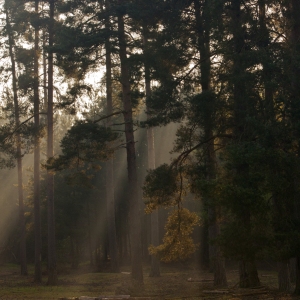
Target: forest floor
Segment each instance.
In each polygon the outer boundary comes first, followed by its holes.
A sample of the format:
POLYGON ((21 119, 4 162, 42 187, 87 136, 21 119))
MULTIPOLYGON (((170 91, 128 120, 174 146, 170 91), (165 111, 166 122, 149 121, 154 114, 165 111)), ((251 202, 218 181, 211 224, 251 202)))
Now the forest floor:
POLYGON ((188 266, 162 266, 161 271, 161 276, 157 278, 149 277, 149 268, 144 268, 144 287, 138 286, 131 287, 130 269, 125 267, 118 274, 103 272, 95 272, 87 265, 81 267, 77 270, 73 270, 66 268, 59 275, 59 283, 56 287, 46 286, 47 277, 45 273, 42 284, 35 284, 33 281, 33 267, 29 267, 30 275, 25 277, 19 275, 19 267, 16 265, 0 265, 0 299, 52 299, 61 300, 78 299, 82 300, 99 299, 106 297, 111 298, 115 295, 129 295, 131 300, 173 300, 220 299, 227 300, 232 299, 237 300, 264 299, 269 300, 278 299, 300 299, 290 294, 282 294, 277 291, 277 276, 276 272, 268 270, 260 270, 259 274, 262 284, 262 288, 252 289, 238 289, 238 272, 235 268, 228 270, 227 274, 229 289, 215 289, 213 286, 213 277, 212 273, 198 271, 188 266))

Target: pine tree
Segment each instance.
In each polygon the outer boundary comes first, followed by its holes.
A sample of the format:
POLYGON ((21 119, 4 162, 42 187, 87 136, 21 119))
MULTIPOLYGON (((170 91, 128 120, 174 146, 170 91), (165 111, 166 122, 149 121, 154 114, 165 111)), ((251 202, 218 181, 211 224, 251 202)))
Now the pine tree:
MULTIPOLYGON (((115 202, 114 187, 113 156, 106 164, 106 192, 107 208, 108 232, 109 246, 111 261, 111 268, 112 272, 119 272, 119 261, 118 252, 116 231, 115 214, 115 202)), ((112 67, 111 52, 110 33, 111 29, 109 16, 107 16, 105 22, 105 28, 108 32, 105 43, 106 67, 106 93, 107 111, 107 115, 109 116, 113 114, 112 83, 112 67)), ((110 127, 112 126, 112 118, 108 117, 107 122, 107 126, 110 127)), ((109 11, 109 1, 106 1, 107 10, 109 11)))
POLYGON ((12 26, 11 23, 11 17, 9 14, 9 3, 6 1, 4 5, 6 22, 6 30, 8 37, 8 41, 9 55, 11 63, 12 79, 12 86, 14 109, 14 113, 16 133, 16 157, 17 161, 18 183, 19 207, 19 214, 20 236, 20 255, 21 271, 21 275, 27 275, 28 273, 27 269, 26 248, 26 229, 24 211, 23 183, 22 166, 22 149, 21 136, 19 132, 20 128, 21 119, 20 113, 18 93, 17 78, 17 73, 15 53, 15 44, 12 26))
POLYGON ((123 112, 125 127, 126 148, 127 158, 128 177, 129 201, 129 229, 131 249, 132 279, 143 284, 142 256, 141 245, 141 236, 140 211, 138 195, 138 187, 136 163, 135 141, 134 134, 132 110, 131 93, 129 69, 127 54, 127 45, 125 31, 124 15, 125 15, 124 11, 125 7, 119 2, 120 7, 117 16, 118 31, 119 53, 121 68, 122 99, 123 103, 123 112))
MULTIPOLYGON (((41 283, 42 279, 41 252, 41 227, 40 204, 40 138, 36 134, 34 144, 34 215, 35 237, 35 282, 41 283)), ((34 99, 34 123, 36 132, 38 132, 40 128, 40 110, 39 87, 39 27, 37 24, 35 28, 34 39, 34 99)), ((35 0, 35 14, 38 15, 39 13, 39 0, 35 0)))
MULTIPOLYGON (((53 93, 54 89, 53 82, 53 59, 54 33, 54 10, 55 0, 49 0, 49 23, 48 27, 49 37, 48 48, 49 46, 48 59, 48 99, 47 122, 47 159, 52 158, 54 154, 53 141, 53 110, 54 106, 53 101, 53 93)), ((48 285, 56 285, 57 283, 56 251, 55 232, 54 200, 54 175, 52 171, 48 170, 47 173, 47 201, 48 241, 48 285)))

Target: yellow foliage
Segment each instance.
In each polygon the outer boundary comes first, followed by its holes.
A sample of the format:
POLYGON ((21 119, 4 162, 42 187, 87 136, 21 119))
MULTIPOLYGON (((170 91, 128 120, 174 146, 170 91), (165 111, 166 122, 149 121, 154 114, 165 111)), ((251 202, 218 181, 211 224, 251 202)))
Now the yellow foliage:
POLYGON ((157 255, 161 261, 167 262, 176 261, 184 261, 188 259, 196 250, 197 246, 194 242, 191 236, 194 229, 200 222, 199 218, 196 213, 192 212, 184 208, 180 208, 170 213, 165 227, 166 231, 162 244, 156 247, 150 245, 148 250, 151 255, 157 255))

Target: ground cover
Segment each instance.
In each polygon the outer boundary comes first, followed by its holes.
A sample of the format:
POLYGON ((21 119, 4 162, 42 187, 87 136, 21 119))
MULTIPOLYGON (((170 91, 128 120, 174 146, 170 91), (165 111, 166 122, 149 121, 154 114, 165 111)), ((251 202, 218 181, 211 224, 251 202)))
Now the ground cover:
POLYGON ((218 289, 214 288, 212 283, 213 275, 208 272, 200 272, 189 266, 163 266, 161 277, 157 278, 149 277, 149 269, 145 267, 144 272, 145 276, 144 281, 144 287, 136 286, 132 286, 129 272, 129 268, 123 267, 120 273, 116 274, 104 272, 96 272, 87 265, 81 267, 77 270, 73 270, 65 268, 59 273, 59 282, 58 286, 52 287, 46 285, 47 277, 44 273, 43 284, 35 284, 33 281, 33 267, 29 268, 29 276, 25 277, 19 275, 19 266, 10 264, 0 266, 0 299, 75 299, 83 296, 92 297, 120 295, 130 295, 130 298, 175 300, 182 299, 192 300, 201 299, 222 299, 226 300, 253 299, 279 299, 277 300, 300 299, 289 294, 282 294, 277 291, 277 277, 276 272, 268 270, 261 270, 259 274, 262 282, 262 287, 257 289, 238 289, 238 273, 236 269, 232 269, 227 272, 229 287, 228 289, 218 289))

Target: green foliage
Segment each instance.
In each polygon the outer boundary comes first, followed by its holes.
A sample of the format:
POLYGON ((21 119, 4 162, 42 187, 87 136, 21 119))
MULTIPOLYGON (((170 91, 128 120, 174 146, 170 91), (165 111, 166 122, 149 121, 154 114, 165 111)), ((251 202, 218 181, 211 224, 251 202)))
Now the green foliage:
MULTIPOLYGON (((186 258, 194 249, 190 237, 191 229, 196 222, 194 216, 182 209, 183 193, 187 188, 204 202, 204 207, 218 208, 222 234, 213 242, 220 244, 226 256, 241 259, 261 258, 270 253, 277 259, 288 258, 297 253, 300 203, 299 177, 300 130, 299 79, 299 37, 295 29, 299 27, 294 15, 292 2, 286 1, 277 2, 265 1, 266 16, 262 16, 261 2, 241 1, 129 1, 104 3, 92 0, 88 1, 57 1, 56 6, 63 15, 62 22, 56 21, 55 46, 51 49, 44 49, 55 53, 56 62, 68 80, 68 92, 60 98, 56 108, 70 108, 68 112, 75 114, 75 100, 91 95, 92 89, 84 81, 86 74, 94 69, 98 70, 104 59, 103 46, 108 39, 111 45, 114 94, 119 94, 120 66, 117 55, 118 51, 116 15, 125 14, 128 64, 130 76, 132 106, 136 109, 145 95, 143 91, 145 69, 149 70, 149 79, 153 84, 151 94, 145 99, 149 119, 142 125, 147 126, 163 125, 173 122, 181 122, 176 137, 174 151, 180 153, 170 166, 166 164, 148 172, 144 187, 147 213, 162 207, 178 206, 177 210, 169 216, 164 244, 151 250, 166 261, 186 258), (104 28, 108 19, 110 28, 104 28), (142 37, 147 38, 147 43, 143 43, 142 37)), ((102 161, 109 159, 114 152, 114 142, 118 135, 111 130, 89 121, 78 121, 67 133, 61 142, 62 154, 48 161, 48 169, 63 170, 69 185, 92 188, 91 181, 102 161)), ((22 118, 31 111, 32 90, 33 48, 24 48, 17 46, 23 42, 32 43, 34 28, 46 28, 48 16, 36 15, 31 8, 31 3, 18 0, 5 1, 11 22, 13 36, 16 42, 15 54, 18 65, 18 92, 26 101, 22 107, 22 118)), ((14 134, 16 130, 21 134, 23 147, 27 152, 32 142, 31 124, 14 129, 13 103, 7 102, 5 119, 9 120, 0 129, 0 166, 12 166, 12 159, 16 156, 14 134)), ((77 190, 73 209, 70 214, 77 219, 83 206, 80 200, 84 193, 77 190)), ((71 206, 70 193, 61 197, 61 211, 66 212, 68 208, 62 208, 64 200, 67 207, 71 206)), ((101 91, 90 98, 94 101, 105 94, 101 91)), ((2 33, 6 36, 9 28, 4 26, 2 33)), ((7 93, 7 100, 11 100, 11 93, 7 93)), ((10 67, 3 67, 3 72, 10 67)), ((6 76, 6 84, 10 79, 6 76)))
POLYGON ((216 95, 211 91, 204 91, 204 92, 191 96, 188 100, 190 105, 189 110, 189 122, 198 124, 198 126, 214 128, 216 123, 216 101, 217 103, 216 95))
POLYGON ((152 244, 149 248, 150 254, 155 255, 159 257, 161 261, 167 262, 178 261, 186 261, 196 251, 197 245, 195 245, 192 237, 191 236, 195 227, 195 226, 199 225, 199 218, 196 213, 192 212, 184 208, 172 211, 169 215, 165 227, 166 232, 162 242, 164 243, 156 247, 155 248, 152 244))
POLYGON ((144 196, 147 200, 146 205, 146 212, 149 213, 161 206, 167 207, 176 205, 178 202, 178 194, 179 190, 178 181, 178 172, 165 163, 159 167, 153 170, 149 170, 144 183, 143 190, 144 196))
POLYGON ((61 143, 62 154, 55 158, 50 158, 47 164, 47 168, 57 170, 61 170, 70 168, 78 170, 83 167, 85 163, 91 163, 97 165, 99 161, 107 160, 112 155, 114 150, 112 142, 118 138, 118 134, 114 132, 109 128, 104 127, 90 121, 78 121, 70 129, 62 140, 61 143))

